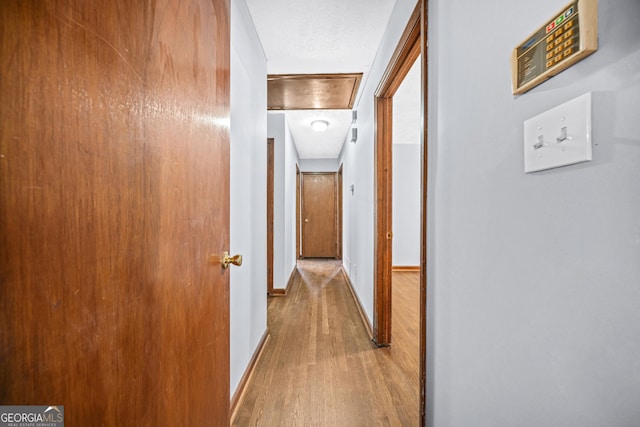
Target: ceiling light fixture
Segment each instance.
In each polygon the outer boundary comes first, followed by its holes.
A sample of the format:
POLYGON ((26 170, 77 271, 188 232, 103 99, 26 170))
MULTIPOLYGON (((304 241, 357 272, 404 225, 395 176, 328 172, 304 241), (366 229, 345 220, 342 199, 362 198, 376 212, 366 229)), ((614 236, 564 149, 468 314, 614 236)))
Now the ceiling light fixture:
POLYGON ((329 125, 329 122, 325 120, 315 120, 311 122, 311 126, 315 132, 322 132, 326 130, 329 125))

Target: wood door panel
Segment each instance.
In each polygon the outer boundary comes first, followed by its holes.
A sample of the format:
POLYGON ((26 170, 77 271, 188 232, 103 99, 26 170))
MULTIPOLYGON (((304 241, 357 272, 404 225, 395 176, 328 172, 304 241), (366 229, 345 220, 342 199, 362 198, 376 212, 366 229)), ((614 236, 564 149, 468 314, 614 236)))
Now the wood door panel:
POLYGON ((303 257, 337 257, 337 229, 336 212, 337 208, 336 191, 336 173, 302 173, 302 251, 303 257))
POLYGON ((228 248, 229 137, 226 122, 229 116, 229 0, 158 0, 134 5, 124 0, 52 0, 47 2, 7 0, 0 7, 0 225, 0 404, 64 404, 70 425, 228 425, 229 393, 228 273, 208 262, 208 255, 228 248))

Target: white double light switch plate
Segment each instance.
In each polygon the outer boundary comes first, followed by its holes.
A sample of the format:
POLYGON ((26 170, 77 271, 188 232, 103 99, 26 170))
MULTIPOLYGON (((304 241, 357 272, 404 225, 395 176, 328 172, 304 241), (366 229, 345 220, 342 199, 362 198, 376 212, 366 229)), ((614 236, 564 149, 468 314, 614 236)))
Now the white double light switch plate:
POLYGON ((524 126, 524 163, 525 173, 529 173, 588 161, 592 160, 591 121, 591 92, 583 95, 551 109, 525 121, 524 126))

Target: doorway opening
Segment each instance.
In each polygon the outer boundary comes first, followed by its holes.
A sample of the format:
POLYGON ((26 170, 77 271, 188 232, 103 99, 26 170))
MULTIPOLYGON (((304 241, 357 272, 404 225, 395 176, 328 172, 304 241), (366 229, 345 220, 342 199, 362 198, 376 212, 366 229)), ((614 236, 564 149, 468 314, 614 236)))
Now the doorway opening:
POLYGON ((392 339, 392 241, 393 237, 392 216, 393 200, 392 196, 393 172, 392 154, 393 134, 393 97, 415 62, 420 58, 421 74, 420 151, 420 250, 419 263, 420 311, 419 315, 420 331, 419 379, 420 383, 420 425, 425 426, 426 378, 426 233, 427 160, 427 120, 428 66, 426 25, 428 0, 420 0, 413 12, 375 93, 375 185, 376 201, 374 247, 375 252, 373 341, 379 346, 390 346, 392 339))

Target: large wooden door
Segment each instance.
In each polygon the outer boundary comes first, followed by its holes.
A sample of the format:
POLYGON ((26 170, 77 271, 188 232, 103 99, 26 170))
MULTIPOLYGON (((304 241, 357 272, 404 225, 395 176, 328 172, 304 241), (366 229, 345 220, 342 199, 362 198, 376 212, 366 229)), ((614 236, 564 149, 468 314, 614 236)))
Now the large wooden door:
POLYGON ((302 190, 302 256, 306 258, 315 257, 338 258, 337 195, 337 173, 308 173, 302 172, 302 190))
POLYGON ((229 396, 229 274, 220 266, 219 256, 229 243, 229 0, 152 0, 140 3, 123 0, 3 0, 0 6, 0 254, 0 404, 64 405, 69 426, 228 426, 229 396))

